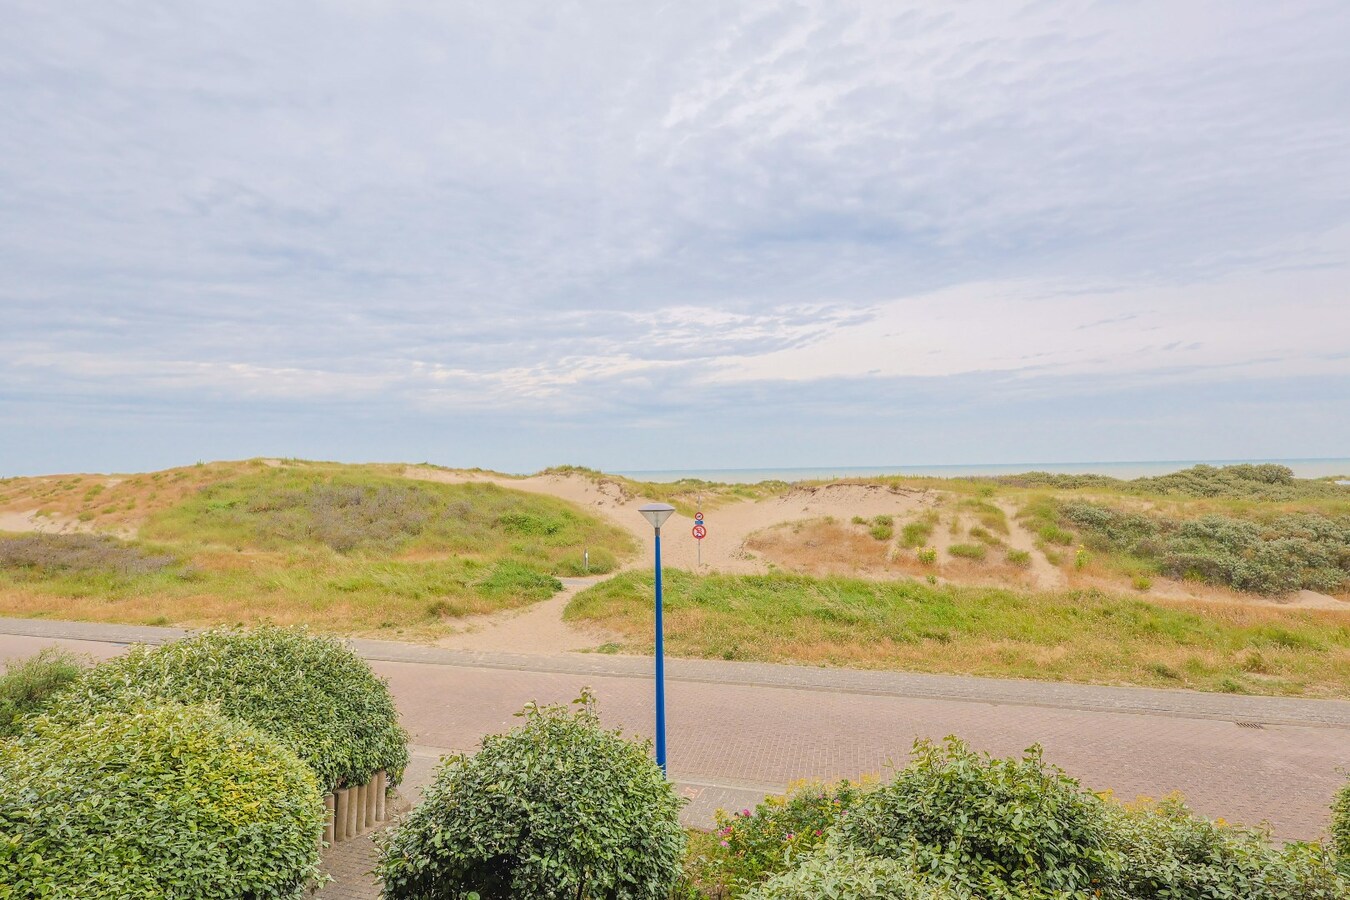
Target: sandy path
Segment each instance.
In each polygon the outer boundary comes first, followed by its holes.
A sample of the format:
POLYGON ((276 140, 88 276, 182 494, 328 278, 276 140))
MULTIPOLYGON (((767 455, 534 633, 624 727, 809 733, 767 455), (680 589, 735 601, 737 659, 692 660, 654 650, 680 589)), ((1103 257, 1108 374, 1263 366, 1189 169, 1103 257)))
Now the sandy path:
POLYGON ((602 577, 561 579, 564 588, 551 598, 523 609, 465 620, 462 631, 437 641, 437 647, 484 651, 506 651, 524 653, 552 653, 593 649, 612 640, 616 637, 596 628, 580 628, 562 620, 562 612, 575 593, 606 579, 602 577))
MULTIPOLYGON (((136 529, 128 526, 121 525, 113 527, 95 527, 93 523, 80 521, 72 517, 53 514, 39 516, 36 508, 28 511, 8 511, 0 512, 0 532, 60 534, 85 533, 110 534, 127 540, 135 538, 136 529)), ((117 478, 108 480, 116 482, 117 478)))
POLYGON ((1036 589, 1049 591, 1060 590, 1067 587, 1067 578, 1063 570, 1051 564, 1035 546, 1035 536, 1023 526, 1016 517, 1017 509, 1013 504, 1005 501, 996 501, 996 505, 1005 512, 1009 528, 1006 543, 1012 548, 1028 552, 1031 558, 1031 565, 1028 572, 1036 589))
MULTIPOLYGON (((781 496, 758 501, 746 500, 722 506, 705 513, 707 535, 701 547, 702 565, 698 566, 699 545, 692 535, 693 519, 677 512, 663 526, 663 565, 682 569, 731 573, 767 573, 768 565, 744 548, 748 535, 774 525, 829 516, 846 521, 856 515, 868 518, 886 513, 900 518, 915 514, 933 503, 930 492, 919 490, 895 490, 878 485, 833 484, 821 486, 795 488, 781 496)), ((637 510, 652 499, 631 494, 615 480, 595 480, 581 475, 546 475, 517 479, 466 472, 456 472, 420 467, 407 467, 405 477, 449 483, 491 483, 505 488, 555 496, 597 513, 633 534, 642 552, 639 557, 628 562, 625 569, 653 566, 653 530, 637 510)))

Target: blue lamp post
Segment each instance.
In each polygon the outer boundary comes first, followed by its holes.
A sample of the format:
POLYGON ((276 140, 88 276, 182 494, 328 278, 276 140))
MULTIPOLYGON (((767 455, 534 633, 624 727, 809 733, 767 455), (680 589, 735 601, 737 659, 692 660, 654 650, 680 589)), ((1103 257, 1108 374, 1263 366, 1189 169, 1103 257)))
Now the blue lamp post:
POLYGON ((667 768, 666 753, 665 702, 662 597, 661 526, 674 511, 673 506, 657 503, 642 506, 639 511, 653 525, 655 536, 655 714, 656 718, 655 733, 656 761, 664 774, 667 768))

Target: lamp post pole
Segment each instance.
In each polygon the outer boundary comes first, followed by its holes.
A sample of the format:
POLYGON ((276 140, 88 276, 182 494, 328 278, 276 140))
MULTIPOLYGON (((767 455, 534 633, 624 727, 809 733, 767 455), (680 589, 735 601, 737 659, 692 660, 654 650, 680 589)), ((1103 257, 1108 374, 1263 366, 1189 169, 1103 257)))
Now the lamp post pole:
POLYGON ((675 510, 669 504, 647 504, 639 510, 654 528, 655 585, 655 744, 656 762, 665 775, 667 768, 665 706, 664 661, 662 575, 661 548, 661 525, 675 510))
POLYGON ((656 736, 655 741, 656 762, 664 774, 667 768, 665 707, 663 624, 662 577, 661 550, 661 529, 659 525, 655 529, 655 699, 656 736))

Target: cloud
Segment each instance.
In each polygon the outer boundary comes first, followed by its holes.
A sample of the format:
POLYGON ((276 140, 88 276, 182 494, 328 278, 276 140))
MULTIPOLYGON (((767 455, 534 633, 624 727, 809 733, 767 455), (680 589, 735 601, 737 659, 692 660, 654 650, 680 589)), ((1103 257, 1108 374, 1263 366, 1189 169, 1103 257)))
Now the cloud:
MULTIPOLYGON (((1073 378, 1163 385, 1204 379, 1233 386, 1345 374, 1350 253, 1350 121, 1345 117, 1350 10, 1336 2, 1107 5, 1082 1, 962 4, 632 4, 524 9, 420 3, 243 3, 211 9, 122 2, 11 5, 0 49, 0 401, 42 429, 101 396, 140 416, 207 403, 319 405, 349 419, 359 403, 442 419, 479 414, 572 428, 560 406, 584 407, 599 434, 623 432, 640 396, 672 415, 740 396, 763 422, 791 423, 811 386, 976 376, 1068 386, 1073 378)), ((860 430, 886 406, 848 403, 860 430)), ((385 430, 392 458, 412 428, 385 430)))

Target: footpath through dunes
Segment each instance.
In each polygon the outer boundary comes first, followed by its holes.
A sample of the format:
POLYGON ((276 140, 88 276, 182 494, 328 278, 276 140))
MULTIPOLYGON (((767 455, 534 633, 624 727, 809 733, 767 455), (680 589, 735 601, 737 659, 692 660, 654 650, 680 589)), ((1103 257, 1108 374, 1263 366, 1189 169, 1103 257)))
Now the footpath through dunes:
MULTIPOLYGON (((917 514, 937 502, 935 492, 925 489, 897 488, 885 485, 841 482, 819 485, 799 485, 762 499, 711 498, 705 509, 707 536, 701 543, 701 564, 706 570, 736 574, 756 574, 770 571, 769 563, 746 549, 747 537, 775 525, 828 518, 846 521, 855 516, 871 517, 886 515, 902 518, 917 514)), ((512 489, 557 497, 602 514, 631 533, 641 548, 641 555, 629 561, 623 568, 650 568, 653 564, 652 528, 637 510, 653 500, 631 489, 623 480, 596 474, 546 473, 520 478, 475 471, 448 470, 410 465, 403 470, 405 477, 453 484, 488 483, 512 489)), ((663 528, 663 564, 694 572, 699 566, 700 548, 691 533, 695 522, 690 513, 678 508, 663 528)))

